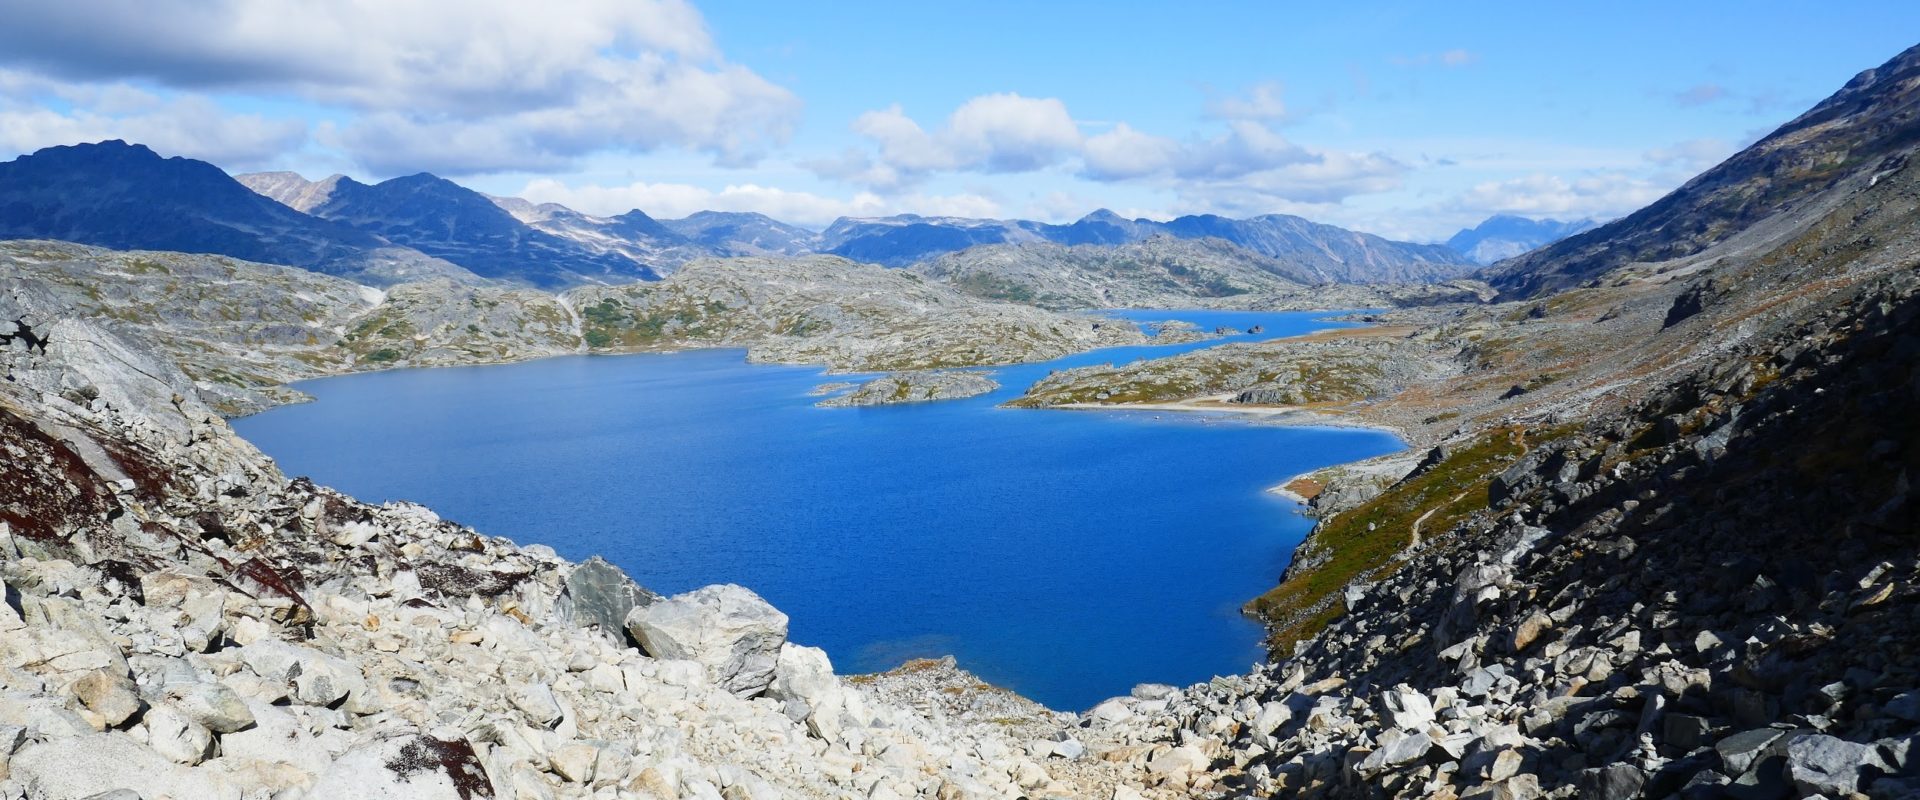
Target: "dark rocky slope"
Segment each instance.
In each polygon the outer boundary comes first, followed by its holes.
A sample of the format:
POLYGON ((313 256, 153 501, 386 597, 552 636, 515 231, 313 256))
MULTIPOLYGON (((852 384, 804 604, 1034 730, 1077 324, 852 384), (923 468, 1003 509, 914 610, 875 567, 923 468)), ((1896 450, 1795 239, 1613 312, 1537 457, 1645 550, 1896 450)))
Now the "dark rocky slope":
POLYGON ((1733 234, 1775 217, 1791 217, 1846 180, 1901 168, 1920 139, 1920 45, 1860 74, 1834 95, 1754 144, 1649 206, 1622 219, 1490 267, 1486 277, 1510 298, 1525 298, 1586 284, 1614 269, 1637 262, 1659 262, 1695 254, 1733 234))
POLYGON ((122 249, 147 249, 225 255, 249 260, 296 266, 377 285, 439 276, 472 281, 475 276, 454 265, 347 226, 311 217, 253 192, 210 164, 186 158, 163 158, 142 145, 114 141, 48 148, 0 165, 0 239, 55 239, 122 249))
POLYGON ((439 177, 423 173, 367 185, 345 178, 338 181, 325 201, 312 208, 312 215, 368 232, 457 264, 481 276, 550 289, 586 283, 605 283, 658 278, 654 271, 617 252, 592 250, 574 241, 526 225, 485 196, 439 177))
POLYGON ((1220 781, 1235 795, 1357 797, 1908 797, 1920 791, 1920 519, 1911 491, 1920 456, 1920 339, 1920 278, 1908 271, 1867 284, 1828 310, 1770 332, 1617 415, 1545 428, 1501 428, 1433 452, 1409 479, 1339 517, 1401 551, 1341 591, 1336 616, 1269 667, 1239 682, 1205 687, 1179 698, 1166 718, 1096 709, 1086 723, 1103 735, 1169 745, 1199 743, 1220 781), (1373 524, 1450 472, 1465 473, 1465 511, 1428 519, 1425 537, 1409 546, 1404 525, 1373 524), (1511 446, 1497 459, 1484 458, 1488 441, 1511 446))

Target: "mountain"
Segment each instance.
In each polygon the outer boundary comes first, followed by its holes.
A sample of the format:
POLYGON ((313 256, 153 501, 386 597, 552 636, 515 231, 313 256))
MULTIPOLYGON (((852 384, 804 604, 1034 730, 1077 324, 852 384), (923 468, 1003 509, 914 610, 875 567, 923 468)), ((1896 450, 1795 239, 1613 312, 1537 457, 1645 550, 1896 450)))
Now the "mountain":
POLYGON ((1473 228, 1461 230, 1446 242, 1447 246, 1478 264, 1487 265, 1528 252, 1597 226, 1599 222, 1589 219, 1566 221, 1550 219, 1537 220, 1511 215, 1494 215, 1473 228))
POLYGON ((234 175, 234 179, 255 192, 303 213, 307 213, 327 200, 345 175, 335 174, 319 181, 309 181, 298 173, 286 171, 234 175))
POLYGON ((819 251, 861 261, 892 266, 903 266, 933 256, 984 244, 1048 241, 1035 230, 1041 227, 1038 223, 951 217, 926 217, 909 213, 886 217, 864 218, 838 218, 820 234, 819 251))
POLYGON ((307 215, 255 193, 211 164, 181 157, 163 158, 145 146, 114 140, 91 144, 51 147, 0 165, 0 239, 55 239, 122 249, 147 249, 223 255, 255 261, 297 266, 375 284, 442 276, 471 282, 475 277, 461 268, 369 233, 307 215))
POLYGON ((1053 309, 1136 307, 1185 307, 1195 300, 1291 292, 1317 280, 1290 265, 1252 252, 1218 239, 1184 240, 1162 235, 1136 242, 1115 245, 1034 243, 986 245, 944 255, 911 267, 912 271, 979 297, 1032 304, 1053 309))
POLYGON ((1269 215, 1238 220, 1214 215, 1185 216, 1164 223, 1146 219, 1127 220, 1104 208, 1068 225, 1056 225, 1023 220, 995 220, 909 215, 875 218, 840 218, 821 234, 820 250, 859 260, 897 266, 980 245, 1046 242, 1068 245, 1112 245, 1142 241, 1156 234, 1185 239, 1216 238, 1300 267, 1312 282, 1375 283, 1439 282, 1467 275, 1479 267, 1446 246, 1399 242, 1286 215, 1269 215))
POLYGON ((660 275, 668 274, 691 260, 719 255, 715 250, 690 240, 637 209, 612 217, 598 217, 582 213, 556 203, 535 204, 520 198, 487 196, 490 200, 523 223, 540 231, 568 240, 593 253, 618 255, 650 269, 660 275))
POLYGON ((799 255, 813 252, 818 237, 814 232, 781 222, 760 213, 700 211, 681 219, 660 221, 666 228, 722 255, 735 256, 770 255, 799 255))
POLYGON ((1400 242, 1286 215, 1273 214, 1238 220, 1212 215, 1183 216, 1164 224, 1161 229, 1181 238, 1218 237, 1258 253, 1299 264, 1327 280, 1346 283, 1391 283, 1442 282, 1474 272, 1476 267, 1445 246, 1400 242))
POLYGON ((1140 241, 1160 231, 1157 224, 1147 220, 1129 220, 1107 209, 1101 208, 1073 223, 1066 225, 1048 226, 1045 230, 1048 239, 1063 245, 1116 244, 1140 241))
POLYGON ((1873 183, 1882 175, 1903 169, 1920 139, 1920 46, 1913 47, 1877 68, 1864 71, 1818 105, 1649 206, 1626 217, 1494 266, 1487 276, 1507 297, 1530 297, 1591 282, 1611 270, 1637 262, 1659 262, 1692 255, 1766 220, 1786 220, 1818 214, 1818 205, 1833 198, 1829 191, 1844 184, 1873 183))
POLYGON ((356 228, 450 261, 484 277, 529 284, 541 288, 557 288, 584 283, 598 283, 657 278, 659 273, 612 247, 588 247, 575 240, 527 225, 484 195, 431 174, 421 173, 368 185, 349 178, 340 178, 324 202, 312 207, 311 214, 356 228))

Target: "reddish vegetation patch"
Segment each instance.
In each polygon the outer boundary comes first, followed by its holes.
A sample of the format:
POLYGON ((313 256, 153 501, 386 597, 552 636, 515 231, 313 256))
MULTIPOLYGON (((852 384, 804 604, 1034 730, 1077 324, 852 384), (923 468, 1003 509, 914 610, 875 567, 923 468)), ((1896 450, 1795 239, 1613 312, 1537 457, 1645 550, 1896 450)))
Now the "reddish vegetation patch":
POLYGON ((141 497, 148 502, 158 502, 167 493, 174 476, 172 471, 159 464, 147 455, 124 443, 112 442, 102 442, 108 455, 127 477, 132 480, 141 497))
POLYGON ((462 598, 472 595, 484 597, 493 597, 506 593, 530 576, 529 572, 516 571, 510 572, 475 569, 455 564, 428 562, 415 566, 417 575, 422 586, 445 597, 462 598))
POLYGON ((7 522, 17 534, 38 541, 60 541, 75 528, 102 522, 119 507, 101 480, 78 454, 66 445, 7 409, 0 409, 0 521, 7 522))
POLYGON ((248 560, 231 571, 236 577, 258 586, 268 592, 293 601, 299 606, 311 610, 309 605, 296 588, 305 583, 298 572, 291 569, 281 570, 256 557, 248 560))
POLYGON ((1294 479, 1285 484, 1283 488, 1297 496, 1309 501, 1315 498, 1325 490, 1325 484, 1312 478, 1303 476, 1294 479))
POLYGON ((443 740, 429 736, 417 736, 404 745, 396 757, 384 766, 403 779, 410 781, 413 776, 433 772, 444 774, 450 779, 461 800, 494 798, 493 788, 471 744, 463 739, 443 740))

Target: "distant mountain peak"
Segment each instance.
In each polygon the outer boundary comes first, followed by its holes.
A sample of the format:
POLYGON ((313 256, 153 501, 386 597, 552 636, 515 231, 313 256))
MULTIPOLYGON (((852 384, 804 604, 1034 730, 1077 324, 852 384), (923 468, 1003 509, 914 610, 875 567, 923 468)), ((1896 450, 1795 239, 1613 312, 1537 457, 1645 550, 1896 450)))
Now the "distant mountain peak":
POLYGON ((162 157, 144 145, 112 141, 48 148, 0 165, 0 239, 46 238, 120 249, 143 249, 224 255, 245 260, 301 267, 378 284, 439 274, 471 280, 475 277, 448 263, 398 247, 377 236, 315 218, 254 191, 210 163, 179 157, 162 157))
POLYGON ((1597 222, 1590 219, 1567 221, 1552 219, 1537 219, 1505 213, 1491 216, 1472 228, 1463 229, 1447 240, 1447 245, 1478 264, 1487 265, 1543 247, 1597 226, 1597 222))

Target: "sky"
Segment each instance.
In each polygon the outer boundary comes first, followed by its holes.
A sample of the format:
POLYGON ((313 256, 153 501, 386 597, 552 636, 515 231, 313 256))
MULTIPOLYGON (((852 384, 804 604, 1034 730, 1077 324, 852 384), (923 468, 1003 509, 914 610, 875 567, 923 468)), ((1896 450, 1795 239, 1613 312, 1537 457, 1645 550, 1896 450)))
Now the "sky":
POLYGON ((212 162, 232 172, 291 169, 313 179, 340 172, 368 182, 427 170, 485 192, 564 204, 595 215, 638 209, 666 219, 701 210, 756 211, 813 228, 839 217, 908 213, 1069 221, 1101 207, 1136 217, 1285 213, 1405 240, 1438 241, 1491 215, 1611 219, 1645 205, 1920 40, 1920 2, 1475 3, 1083 2, 747 2, 743 0, 8 0, 0 29, 0 160, 52 145, 117 138, 212 162))

